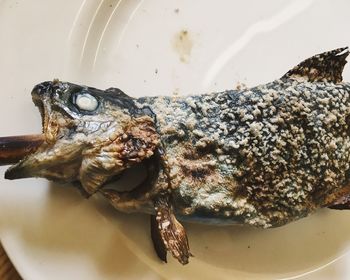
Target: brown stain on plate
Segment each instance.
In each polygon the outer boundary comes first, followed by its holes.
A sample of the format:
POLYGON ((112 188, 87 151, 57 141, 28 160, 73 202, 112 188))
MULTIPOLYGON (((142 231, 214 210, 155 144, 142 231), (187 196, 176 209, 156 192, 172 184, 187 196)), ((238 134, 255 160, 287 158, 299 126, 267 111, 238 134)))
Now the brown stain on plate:
POLYGON ((173 47, 179 56, 180 61, 184 63, 189 63, 192 50, 193 46, 193 40, 191 35, 188 30, 184 29, 179 32, 175 34, 173 42, 173 47))

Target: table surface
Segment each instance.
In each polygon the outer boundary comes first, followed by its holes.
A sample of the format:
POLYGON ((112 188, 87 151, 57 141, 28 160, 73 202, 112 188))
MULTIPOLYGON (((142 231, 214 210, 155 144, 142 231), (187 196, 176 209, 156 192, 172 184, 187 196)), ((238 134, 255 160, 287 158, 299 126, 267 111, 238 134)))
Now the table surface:
POLYGON ((0 280, 20 280, 22 279, 12 264, 3 248, 0 243, 0 280))

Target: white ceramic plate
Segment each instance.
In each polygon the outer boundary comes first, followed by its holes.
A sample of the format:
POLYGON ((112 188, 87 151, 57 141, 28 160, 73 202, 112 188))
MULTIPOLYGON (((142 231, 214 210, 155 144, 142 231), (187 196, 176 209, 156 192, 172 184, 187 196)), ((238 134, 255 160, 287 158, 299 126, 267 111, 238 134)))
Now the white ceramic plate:
MULTIPOLYGON (((347 0, 241 1, 224 0, 216 1, 108 0, 40 1, 9 0, 0 2, 0 10, 1 136, 40 132, 40 118, 31 101, 30 90, 36 83, 54 78, 105 88, 116 86, 132 96, 163 94, 188 94, 222 90, 235 87, 239 82, 250 86, 271 81, 305 58, 323 51, 350 44, 349 17, 350 4, 347 0)), ((323 210, 313 216, 278 229, 269 230, 215 227, 186 224, 192 251, 195 256, 185 268, 170 259, 167 265, 160 263, 153 252, 149 234, 148 217, 143 215, 126 215, 118 213, 98 197, 87 201, 71 188, 52 184, 40 179, 27 179, 16 181, 0 181, 0 220, 1 240, 13 262, 25 279, 273 279, 349 279, 350 257, 346 255, 350 247, 350 212, 323 210)), ((344 72, 345 80, 350 81, 350 66, 344 72)))

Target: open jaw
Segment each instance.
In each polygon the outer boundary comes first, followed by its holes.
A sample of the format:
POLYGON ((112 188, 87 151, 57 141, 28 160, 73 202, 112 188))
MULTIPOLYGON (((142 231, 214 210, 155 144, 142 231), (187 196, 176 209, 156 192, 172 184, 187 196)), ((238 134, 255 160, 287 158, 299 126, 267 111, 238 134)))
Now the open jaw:
MULTIPOLYGON (((16 179, 32 177, 43 177, 57 182, 72 183, 77 186, 88 196, 100 191, 107 197, 117 194, 129 193, 130 196, 136 197, 148 191, 156 177, 159 169, 157 156, 153 155, 132 164, 123 164, 120 168, 116 165, 111 171, 100 167, 100 162, 111 164, 121 162, 120 158, 115 160, 111 155, 116 153, 107 145, 112 145, 109 134, 105 130, 101 132, 88 131, 90 120, 86 120, 85 116, 77 116, 69 112, 64 106, 60 107, 52 101, 52 94, 46 94, 46 88, 36 86, 32 91, 33 101, 41 113, 42 121, 42 134, 0 137, 0 165, 14 164, 5 172, 5 179, 16 179), (129 180, 137 176, 138 180, 129 180), (45 92, 41 94, 40 89, 45 92)), ((100 115, 96 114, 95 119, 99 120, 100 115)))
POLYGON ((71 139, 67 138, 69 126, 67 124, 69 118, 64 116, 60 112, 53 110, 47 96, 43 95, 39 97, 37 93, 37 85, 33 90, 32 94, 34 103, 39 109, 42 120, 42 134, 4 137, 0 138, 3 143, 0 150, 0 154, 4 156, 3 161, 0 161, 0 165, 9 164, 14 164, 5 172, 5 179, 16 179, 34 177, 41 177, 64 182, 68 182, 72 180, 76 174, 76 170, 79 159, 79 151, 76 149, 74 150, 72 145, 68 145, 67 141, 71 139))

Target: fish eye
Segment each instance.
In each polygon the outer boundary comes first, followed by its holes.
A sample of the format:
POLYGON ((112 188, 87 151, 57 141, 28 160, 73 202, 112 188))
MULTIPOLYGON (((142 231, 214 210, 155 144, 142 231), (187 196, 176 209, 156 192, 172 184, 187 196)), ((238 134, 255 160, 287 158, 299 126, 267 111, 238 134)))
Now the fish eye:
POLYGON ((91 112, 96 110, 99 104, 97 98, 88 93, 82 93, 76 94, 75 98, 75 102, 74 102, 76 106, 79 110, 87 111, 91 112))

